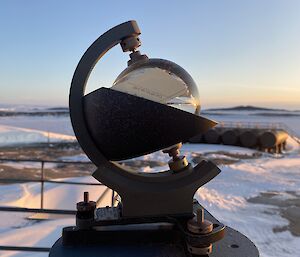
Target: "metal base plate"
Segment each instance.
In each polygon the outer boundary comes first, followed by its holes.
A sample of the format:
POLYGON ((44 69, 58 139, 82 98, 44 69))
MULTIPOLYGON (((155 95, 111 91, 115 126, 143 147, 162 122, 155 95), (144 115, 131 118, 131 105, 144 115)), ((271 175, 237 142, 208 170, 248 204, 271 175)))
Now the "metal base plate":
MULTIPOLYGON (((173 243, 152 243, 150 242, 142 244, 139 243, 135 244, 125 244, 112 242, 107 244, 92 246, 80 246, 72 247, 68 246, 66 247, 62 245, 62 238, 60 238, 53 246, 50 252, 50 257, 82 257, 80 256, 97 257, 101 256, 110 257, 153 257, 153 256, 158 257, 162 256, 167 257, 183 257, 192 256, 185 252, 183 244, 173 243)), ((259 252, 253 243, 246 236, 231 228, 227 227, 225 237, 221 240, 213 245, 213 252, 207 256, 211 257, 259 257, 259 252)))
MULTIPOLYGON (((169 223, 166 224, 156 223, 156 229, 148 230, 145 222, 145 218, 141 218, 132 223, 142 228, 137 230, 128 229, 126 222, 122 226, 122 219, 118 218, 115 222, 120 223, 111 230, 111 226, 106 226, 104 221, 103 225, 98 224, 98 229, 94 230, 79 231, 74 227, 65 227, 63 233, 65 241, 67 245, 63 245, 63 239, 61 238, 52 246, 49 257, 79 257, 83 256, 94 257, 98 256, 113 257, 121 256, 124 257, 154 257, 169 257, 179 257, 196 256, 189 253, 187 249, 187 245, 182 236, 181 232, 169 223)), ((212 253, 205 256, 216 257, 259 257, 259 253, 256 247, 251 240, 239 232, 229 227, 225 227, 225 236, 221 240, 214 243, 212 253)), ((204 218, 215 224, 223 225, 205 209, 204 218)), ((202 206, 195 200, 193 206, 195 212, 202 206)))

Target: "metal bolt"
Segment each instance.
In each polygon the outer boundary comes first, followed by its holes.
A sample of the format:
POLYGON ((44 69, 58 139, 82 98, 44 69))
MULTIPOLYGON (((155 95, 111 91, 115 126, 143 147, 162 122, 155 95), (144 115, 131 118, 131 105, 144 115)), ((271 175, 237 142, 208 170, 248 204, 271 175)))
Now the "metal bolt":
POLYGON ((169 156, 173 158, 168 162, 170 169, 171 170, 175 172, 178 171, 182 170, 187 167, 189 163, 188 162, 185 156, 179 156, 180 152, 179 149, 181 148, 182 144, 183 143, 179 143, 177 144, 172 146, 162 151, 164 153, 168 153, 169 156))
POLYGON ((82 212, 90 211, 94 211, 96 207, 96 203, 94 201, 90 201, 89 198, 89 192, 84 192, 83 199, 83 201, 77 203, 77 211, 82 212))
POLYGON ((139 52, 141 51, 135 51, 135 50, 128 56, 130 56, 130 60, 128 62, 128 66, 132 65, 132 64, 137 62, 140 61, 147 61, 149 58, 145 55, 143 53, 143 55, 139 52))
POLYGON ((170 148, 165 149, 164 148, 163 153, 168 153, 169 156, 173 158, 171 159, 175 160, 173 161, 178 160, 180 152, 180 150, 178 150, 182 147, 182 143, 178 143, 180 144, 177 144, 173 146, 170 148))
MULTIPOLYGON (((201 235, 208 234, 212 232, 213 230, 213 223, 208 220, 204 220, 204 209, 201 207, 196 210, 196 213, 194 217, 187 222, 187 227, 190 232, 194 234, 201 235)), ((209 244, 202 245, 188 244, 188 251, 194 255, 206 255, 211 253, 212 251, 212 244, 208 243, 209 244)))
POLYGON ((123 52, 131 51, 135 51, 141 44, 141 42, 139 38, 138 39, 138 35, 135 35, 128 37, 122 40, 121 45, 123 52))
POLYGON ((193 233, 198 234, 207 234, 213 231, 213 223, 208 220, 205 220, 204 217, 204 212, 203 208, 198 208, 200 209, 197 209, 195 217, 189 220, 187 224, 188 230, 193 233))
POLYGON ((76 224, 77 228, 82 229, 88 229, 92 227, 93 226, 94 218, 94 214, 96 207, 96 202, 92 201, 89 200, 89 192, 84 192, 83 197, 83 201, 77 203, 76 224))
POLYGON ((89 192, 84 192, 84 202, 87 203, 89 202, 89 192))
POLYGON ((197 223, 200 224, 204 222, 204 212, 203 208, 198 208, 200 209, 197 209, 196 215, 197 219, 197 223))

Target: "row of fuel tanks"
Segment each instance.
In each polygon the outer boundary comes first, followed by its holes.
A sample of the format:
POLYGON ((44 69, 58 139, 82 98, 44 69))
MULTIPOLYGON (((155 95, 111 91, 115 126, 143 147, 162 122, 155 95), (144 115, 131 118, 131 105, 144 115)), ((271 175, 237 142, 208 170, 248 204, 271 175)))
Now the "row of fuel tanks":
POLYGON ((197 143, 218 144, 231 145, 257 149, 264 151, 275 153, 280 153, 284 150, 286 145, 286 141, 288 137, 288 133, 286 131, 277 129, 248 128, 239 128, 221 127, 217 127, 210 130, 204 134, 198 135, 194 137, 189 140, 190 143, 197 143))

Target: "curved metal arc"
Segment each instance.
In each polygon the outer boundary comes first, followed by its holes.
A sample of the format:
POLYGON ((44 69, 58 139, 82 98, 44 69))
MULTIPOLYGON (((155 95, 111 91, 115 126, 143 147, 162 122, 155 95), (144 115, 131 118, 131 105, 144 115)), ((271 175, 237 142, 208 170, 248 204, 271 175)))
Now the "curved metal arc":
MULTIPOLYGON (((180 174, 172 174, 172 181, 164 178, 162 183, 155 177, 141 177, 137 175, 133 179, 132 175, 125 172, 114 172, 114 170, 105 170, 105 168, 99 168, 92 174, 95 178, 110 187, 114 188, 122 198, 122 215, 125 217, 163 215, 172 214, 176 215, 183 214, 190 214, 192 211, 192 200, 197 189, 208 182, 220 173, 220 169, 212 163, 208 161, 204 161, 194 167, 192 172, 182 177, 180 174), (116 180, 119 184, 114 184, 116 180)), ((164 176, 164 174, 156 174, 159 175, 164 176)))
POLYGON ((152 192, 154 187, 158 191, 170 191, 185 187, 189 188, 189 191, 197 190, 200 187, 207 183, 219 174, 222 171, 215 165, 209 161, 203 161, 194 167, 179 173, 173 173, 171 171, 167 171, 153 174, 146 173, 141 176, 132 172, 125 172, 119 173, 114 169, 122 169, 115 167, 110 167, 108 171, 104 167, 99 168, 92 174, 94 178, 100 181, 109 186, 114 184, 114 189, 120 194, 125 190, 127 192, 152 192), (113 181, 119 181, 116 186, 113 181), (166 173, 172 173, 172 175, 167 176, 166 173))
POLYGON ((128 21, 111 29, 102 35, 89 47, 80 60, 74 73, 71 85, 69 97, 70 116, 74 132, 79 143, 87 155, 96 166, 105 165, 109 165, 109 162, 101 153, 93 141, 87 127, 83 112, 83 98, 87 81, 92 70, 97 63, 106 52, 116 45, 120 43, 123 39, 131 36, 141 34, 136 21, 128 21))

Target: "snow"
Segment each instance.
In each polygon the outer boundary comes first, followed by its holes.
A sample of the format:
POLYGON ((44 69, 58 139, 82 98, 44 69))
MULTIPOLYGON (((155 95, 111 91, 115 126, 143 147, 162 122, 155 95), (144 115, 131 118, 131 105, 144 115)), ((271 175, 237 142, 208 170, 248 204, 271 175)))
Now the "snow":
POLYGON ((286 143, 287 141, 287 147, 286 145, 287 151, 292 152, 297 152, 299 149, 299 143, 297 143, 294 139, 289 136, 288 137, 286 143))
POLYGON ((56 133, 38 130, 22 128, 10 126, 0 125, 0 146, 20 145, 24 144, 35 143, 43 143, 66 142, 72 142, 76 140, 74 136, 72 136, 56 133))
MULTIPOLYGON (((229 167, 223 167, 220 175, 204 187, 199 189, 196 196, 200 203, 212 213, 216 217, 227 225, 237 229, 246 235, 256 244, 259 249, 261 256, 269 257, 282 256, 297 256, 300 250, 300 241, 299 237, 292 236, 290 232, 273 233, 273 229, 277 227, 282 227, 288 225, 288 220, 281 218, 276 208, 269 205, 251 204, 246 201, 246 197, 258 195, 259 192, 263 192, 271 190, 296 190, 299 192, 300 181, 291 185, 287 183, 289 179, 277 175, 275 162, 272 170, 268 171, 261 167, 258 171, 254 171, 257 167, 256 162, 248 161, 242 165, 229 165, 229 167)), ((298 173, 299 179, 299 162, 296 167, 291 161, 289 168, 298 173)), ((268 164, 273 163, 269 159, 268 164)), ((285 193, 283 197, 287 197, 285 193)))
MULTIPOLYGON (((45 183, 44 190, 44 208, 49 209, 75 209, 76 203, 83 198, 83 191, 90 191, 90 199, 96 199, 103 193, 106 188, 105 186, 97 185, 72 185, 49 183, 45 183)), ((14 184, 3 186, 1 186, 1 191, 8 192, 10 193, 5 195, 5 197, 0 198, 1 205, 10 206, 14 206, 30 208, 40 208, 40 193, 41 187, 40 183, 23 183, 21 184, 14 184)), ((92 177, 77 177, 79 178, 57 179, 57 181, 67 181, 89 183, 97 183, 99 182, 92 177)), ((104 202, 105 206, 110 204, 110 201, 104 202)))
MULTIPOLYGON (((63 227, 75 225, 75 217, 67 216, 63 218, 38 222, 26 219, 33 214, 27 213, 10 213, 0 212, 0 245, 32 246, 47 247, 51 247, 60 236, 63 227)), ((106 190, 106 186, 92 186, 52 184, 46 183, 44 190, 44 208, 51 209, 67 209, 74 210, 77 202, 82 200, 84 191, 89 191, 90 195, 90 199, 96 200, 106 190)), ((2 206, 14 206, 30 208, 40 208, 40 183, 24 183, 22 184, 14 184, 1 186, 0 202, 2 206)), ((47 253, 34 253, 0 252, 0 256, 47 256, 47 253)), ((98 183, 93 177, 82 177, 69 179, 67 181, 93 183, 98 183)), ((111 193, 107 193, 99 205, 104 206, 110 205, 111 199, 111 193)), ((65 181, 68 179, 60 179, 65 181)))
POLYGON ((288 231, 277 233, 272 232, 274 228, 288 225, 287 220, 282 218, 274 206, 248 203, 245 199, 253 196, 257 196, 260 192, 273 191, 279 191, 278 198, 285 199, 292 197, 284 192, 287 191, 294 191, 299 193, 300 181, 300 159, 298 154, 278 158, 266 155, 259 159, 243 160, 233 164, 220 167, 222 171, 214 180, 198 190, 196 197, 199 201, 205 207, 216 217, 227 225, 237 229, 248 237, 258 246, 261 256, 271 257, 280 256, 298 256, 300 249, 300 238, 294 236, 288 231))
MULTIPOLYGON (((220 165, 221 173, 214 179, 203 187, 198 190, 195 197, 203 206, 222 222, 240 231, 250 238, 258 247, 262 257, 276 257, 280 256, 293 257, 298 256, 300 249, 300 238, 293 236, 290 232, 286 231, 274 233, 273 229, 279 227, 283 227, 288 225, 288 221, 280 216, 277 206, 249 203, 246 199, 258 195, 262 192, 279 192, 276 198, 284 199, 290 199, 294 197, 286 193, 286 191, 294 191, 300 194, 300 163, 299 144, 289 140, 288 145, 291 150, 288 154, 275 155, 263 153, 261 157, 257 158, 244 159, 229 165, 220 165)), ((206 157, 215 157, 220 158, 226 153, 253 156, 257 151, 249 149, 231 146, 219 145, 195 144, 187 144, 182 147, 181 153, 185 155, 190 161, 193 154, 206 154, 206 157)), ((156 160, 167 161, 168 157, 158 152, 139 158, 145 160, 156 160)), ((151 171, 150 167, 144 167, 143 170, 147 172, 151 171)), ((155 171, 161 171, 164 167, 159 167, 155 171)), ((226 154, 224 160, 229 159, 226 154)))
POLYGON ((3 125, 21 128, 25 128, 30 129, 56 133, 60 134, 64 134, 72 136, 74 136, 74 133, 72 128, 70 119, 69 117, 65 117, 45 116, 40 116, 35 117, 27 116, 26 117, 22 116, 17 116, 15 117, 0 117, 0 124, 3 125))
MULTIPOLYGON (((16 162, 6 161, 5 164, 5 166, 9 166, 15 169, 18 169, 23 170, 25 168, 30 169, 34 168, 37 169, 41 168, 41 163, 39 162, 32 162, 28 161, 16 162)), ((57 164, 55 163, 45 163, 45 168, 56 168, 57 166, 57 164)))
MULTIPOLYGON (((181 154, 186 156, 190 162, 196 154, 206 158, 230 160, 234 163, 219 166, 222 171, 216 178, 198 190, 195 196, 201 204, 219 220, 245 234, 256 244, 262 257, 276 257, 280 256, 291 257, 299 256, 300 248, 300 237, 293 236, 290 231, 273 232, 274 228, 287 226, 290 222, 281 216, 279 207, 269 204, 260 204, 247 201, 248 198, 258 196, 263 192, 275 192, 275 198, 284 201, 296 198, 287 191, 293 191, 300 195, 300 157, 299 144, 289 137, 287 144, 288 148, 287 153, 274 155, 266 153, 255 156, 257 151, 233 146, 198 144, 187 144, 182 147, 181 154), (250 156, 240 160, 235 155, 250 156)), ((68 117, 0 117, 0 146, 18 144, 48 142, 69 142, 75 140, 68 117)), ((37 222, 26 219, 33 214, 23 213, 10 213, 0 212, 0 245, 36 246, 49 247, 60 237, 62 228, 75 224, 75 217, 69 217, 37 222)), ((89 191, 91 199, 96 200, 106 188, 102 186, 84 186, 55 184, 45 183, 45 208, 74 209, 76 202, 82 199, 83 191, 89 191)), ((27 207, 40 207, 40 183, 24 183, 21 184, 0 185, 0 205, 27 207)), ((211 118, 221 121, 248 121, 283 122, 299 133, 300 127, 299 117, 269 117, 245 115, 240 113, 231 113, 223 116, 217 115, 207 115, 211 118)), ((132 160, 168 162, 169 157, 165 154, 158 152, 132 160)), ((0 251, 0 256, 47 256, 47 253, 32 253, 0 251)), ((168 165, 156 167, 154 170, 147 165, 141 170, 147 172, 158 172, 166 169, 168 165)), ((60 159, 87 161, 86 155, 81 155, 66 157, 60 159)), ((72 181, 85 182, 97 182, 91 177, 71 178, 72 181)), ((110 204, 111 193, 108 193, 101 205, 104 206, 110 204)), ((24 165, 34 167, 32 163, 22 163, 17 166, 24 165)))
MULTIPOLYGON (((300 183, 300 160, 298 152, 277 156, 266 154, 259 158, 241 160, 232 164, 220 166, 222 172, 213 180, 198 190, 195 196, 203 206, 222 222, 240 231, 250 238, 258 247, 262 257, 275 257, 279 256, 296 257, 300 250, 300 238, 294 236, 288 231, 273 233, 274 228, 288 226, 288 221, 280 216, 278 208, 271 205, 248 203, 247 198, 259 195, 260 192, 273 191, 279 192, 276 198, 288 199, 292 197, 285 191, 295 191, 299 193, 300 183)), ((45 221, 34 223, 25 219, 26 214, 0 213, 0 222, 1 232, 0 244, 5 245, 39 246, 50 247, 60 235, 62 227, 75 224, 74 218, 69 218, 45 221)), ((89 191, 92 199, 97 199, 103 191, 105 187, 89 186, 81 186, 46 184, 45 191, 45 208, 74 209, 75 203, 82 198, 83 191, 89 191)), ((36 183, 1 186, 0 204, 3 205, 29 207, 39 207, 40 201, 40 185, 36 183)), ((222 151, 217 157, 224 155, 223 153, 234 153, 252 155, 256 151, 237 147, 213 145, 195 145, 189 144, 183 146, 182 153, 187 154, 188 159, 192 159, 192 154, 222 151)), ((166 161, 170 158, 164 154, 158 152, 153 154, 138 158, 144 160, 157 160, 166 161)), ((4 252, 2 256, 45 256, 48 254, 32 254, 28 255, 14 252, 4 252)), ((73 181, 96 182, 92 177, 72 178, 73 181)), ((109 205, 111 194, 108 194, 103 205, 109 205)), ((158 167, 155 171, 161 171, 162 167, 158 167)), ((149 166, 144 168, 149 170, 149 166)))
MULTIPOLYGON (((23 228, 16 228, 3 233, 2 232, 3 236, 1 236, 1 245, 9 245, 13 242, 14 245, 23 246, 28 246, 37 245, 41 247, 49 247, 49 243, 52 244, 56 241, 61 233, 63 227, 74 225, 74 218, 68 218, 64 219, 60 219, 47 221, 33 224, 23 224, 23 228), (18 234, 18 236, 15 235, 18 234)), ((13 256, 16 257, 24 256, 44 257, 48 256, 48 253, 35 253, 31 252, 27 253, 26 252, 0 251, 0 255, 3 257, 13 256)))
POLYGON ((64 161, 68 161, 72 162, 70 161, 85 162, 90 162, 90 161, 86 155, 82 153, 82 154, 75 155, 71 156, 64 156, 59 158, 59 159, 64 161))

